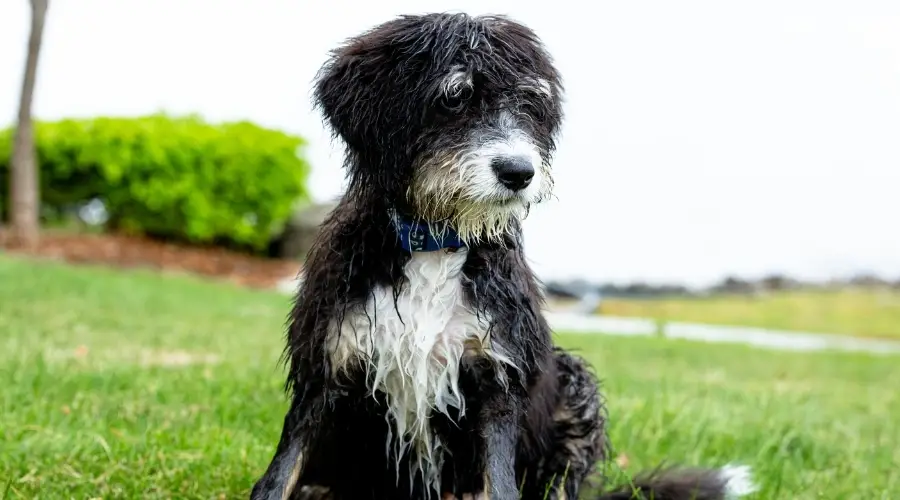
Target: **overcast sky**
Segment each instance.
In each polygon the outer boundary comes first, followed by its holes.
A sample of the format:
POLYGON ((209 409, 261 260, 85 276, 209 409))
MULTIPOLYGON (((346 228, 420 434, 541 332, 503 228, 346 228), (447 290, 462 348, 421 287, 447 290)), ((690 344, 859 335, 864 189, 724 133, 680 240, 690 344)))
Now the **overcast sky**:
MULTIPOLYGON (((315 198, 326 199, 341 193, 340 150, 334 149, 309 101, 312 78, 330 48, 343 39, 398 14, 445 10, 509 14, 535 28, 556 58, 567 88, 567 117, 554 166, 559 198, 533 211, 526 224, 527 252, 536 270, 545 278, 583 277, 602 281, 651 280, 703 284, 729 273, 752 276, 775 271, 820 278, 868 270, 900 278, 900 1, 756 0, 752 2, 724 2, 720 0, 589 1, 461 0, 332 0, 321 2, 264 0, 51 0, 34 110, 38 118, 140 114, 163 110, 175 113, 198 112, 210 120, 249 119, 308 137, 315 198)), ((28 0, 0 1, 0 123, 10 123, 15 116, 29 23, 28 0)))

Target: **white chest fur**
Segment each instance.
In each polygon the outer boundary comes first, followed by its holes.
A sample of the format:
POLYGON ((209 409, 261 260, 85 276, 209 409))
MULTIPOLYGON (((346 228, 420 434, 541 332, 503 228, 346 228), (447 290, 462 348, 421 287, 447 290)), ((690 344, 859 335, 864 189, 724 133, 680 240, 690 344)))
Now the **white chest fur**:
POLYGON ((341 325, 334 324, 329 339, 329 351, 336 369, 348 368, 355 363, 362 363, 368 372, 372 392, 379 391, 385 395, 388 414, 394 422, 394 435, 389 439, 399 452, 411 446, 416 456, 411 473, 420 470, 428 482, 437 485, 441 463, 441 442, 431 431, 427 418, 434 410, 446 413, 451 406, 465 412, 464 401, 458 387, 460 364, 464 355, 484 355, 499 363, 510 362, 488 338, 489 318, 478 317, 467 304, 464 296, 462 267, 466 259, 466 251, 462 249, 454 253, 444 251, 428 252, 415 252, 405 267, 406 282, 395 300, 393 288, 385 287, 374 290, 364 310, 349 312, 341 325))

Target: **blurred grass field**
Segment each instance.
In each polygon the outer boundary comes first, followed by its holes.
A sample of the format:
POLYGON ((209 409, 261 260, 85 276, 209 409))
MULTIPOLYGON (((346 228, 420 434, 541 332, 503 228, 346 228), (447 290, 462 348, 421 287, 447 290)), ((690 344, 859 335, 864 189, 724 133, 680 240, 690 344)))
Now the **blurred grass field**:
POLYGON ((806 332, 843 334, 861 337, 886 338, 900 338, 900 291, 887 289, 846 288, 839 290, 804 290, 771 292, 760 296, 742 295, 718 295, 702 298, 623 299, 615 298, 605 299, 600 309, 601 314, 613 316, 654 318, 663 321, 678 321, 722 325, 731 325, 806 332))
MULTIPOLYGON (((278 361, 288 300, 286 296, 179 276, 66 265, 0 255, 0 493, 0 498, 101 498, 184 499, 247 498, 250 486, 267 465, 278 436, 285 405, 278 361)), ((610 409, 612 438, 617 452, 628 457, 627 473, 667 460, 696 465, 750 464, 761 487, 755 499, 900 499, 900 358, 840 353, 782 353, 732 345, 699 344, 651 338, 621 338, 593 335, 560 335, 559 342, 588 356, 605 382, 610 409)))

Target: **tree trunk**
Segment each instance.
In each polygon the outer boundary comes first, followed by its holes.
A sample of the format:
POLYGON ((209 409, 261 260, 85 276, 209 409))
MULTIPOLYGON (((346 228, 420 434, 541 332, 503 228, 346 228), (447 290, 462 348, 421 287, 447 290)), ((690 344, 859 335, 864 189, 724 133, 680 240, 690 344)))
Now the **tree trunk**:
POLYGON ((46 14, 49 0, 31 0, 32 12, 31 28, 19 107, 18 120, 16 128, 11 161, 10 196, 10 244, 32 248, 38 244, 39 232, 40 198, 38 173, 31 111, 39 57, 46 14))

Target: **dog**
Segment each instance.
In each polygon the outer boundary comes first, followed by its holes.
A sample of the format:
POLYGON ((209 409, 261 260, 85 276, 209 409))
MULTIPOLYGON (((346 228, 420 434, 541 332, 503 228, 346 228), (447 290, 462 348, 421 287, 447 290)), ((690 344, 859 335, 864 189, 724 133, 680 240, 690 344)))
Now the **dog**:
MULTIPOLYGON (((336 137, 346 146, 347 191, 324 222, 307 258, 304 274, 288 322, 285 354, 290 402, 274 457, 250 493, 253 500, 313 499, 575 499, 597 464, 610 460, 605 407, 596 378, 584 360, 555 347, 544 315, 541 285, 525 260, 521 224, 531 208, 552 195, 551 160, 562 116, 562 80, 544 44, 531 29, 507 17, 438 13, 400 16, 351 39, 335 50, 317 75, 313 98, 336 137)), ((596 494, 602 499, 719 500, 730 497, 748 478, 745 469, 662 470, 617 489, 604 487, 596 494)))

